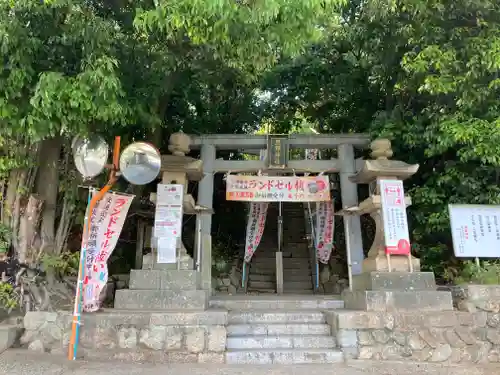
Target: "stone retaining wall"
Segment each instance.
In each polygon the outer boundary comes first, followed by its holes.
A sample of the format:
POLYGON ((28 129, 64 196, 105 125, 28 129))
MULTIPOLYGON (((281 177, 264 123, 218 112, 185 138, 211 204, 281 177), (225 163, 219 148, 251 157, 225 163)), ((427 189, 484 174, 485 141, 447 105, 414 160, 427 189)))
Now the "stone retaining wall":
MULTIPOLYGON (((202 362, 223 363, 226 344, 226 335, 227 313, 218 311, 166 313, 143 313, 138 311, 121 312, 111 311, 83 315, 78 355, 86 358, 115 359, 138 361, 173 362, 202 362)), ((67 312, 30 312, 25 316, 24 323, 25 332, 20 342, 29 349, 57 354, 66 354, 71 332, 71 315, 67 312)))
POLYGON ((348 358, 363 359, 427 361, 432 362, 451 362, 455 363, 466 362, 500 362, 500 314, 486 311, 478 311, 474 313, 454 311, 420 313, 422 312, 407 313, 368 312, 353 311, 328 312, 328 321, 332 326, 332 330, 336 336, 338 344, 348 358))

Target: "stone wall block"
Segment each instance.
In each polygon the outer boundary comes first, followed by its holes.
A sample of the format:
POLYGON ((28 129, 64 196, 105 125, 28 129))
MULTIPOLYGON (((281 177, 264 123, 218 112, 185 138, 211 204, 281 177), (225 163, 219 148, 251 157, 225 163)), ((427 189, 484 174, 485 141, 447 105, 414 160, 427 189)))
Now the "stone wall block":
POLYGON ((425 362, 423 361, 428 361, 431 357, 433 353, 433 350, 429 347, 428 346, 420 350, 414 350, 412 354, 412 359, 418 361, 425 362))
POLYGON ((484 311, 478 311, 477 313, 473 314, 474 321, 473 325, 479 327, 485 327, 488 319, 488 313, 484 311))
POLYGON ((199 353, 204 351, 205 347, 205 329, 202 327, 187 327, 185 335, 185 346, 188 352, 193 353, 199 353))
POLYGON ((488 314, 488 319, 487 317, 486 325, 492 328, 496 328, 499 327, 500 323, 500 313, 495 313, 491 314, 488 314))
POLYGON ((385 330, 373 330, 372 333, 372 335, 376 343, 385 344, 389 341, 391 337, 389 333, 385 330))
POLYGON ((358 345, 358 338, 356 330, 354 330, 340 329, 339 331, 338 329, 336 336, 336 340, 340 348, 346 348, 357 347, 358 345))
POLYGON ((409 334, 408 339, 408 346, 414 351, 421 351, 428 346, 427 344, 422 338, 419 332, 415 331, 409 334))
POLYGON ((182 330, 180 327, 174 326, 169 326, 165 327, 165 350, 168 351, 173 350, 177 350, 181 349, 183 340, 183 335, 182 330))
POLYGON ((359 330, 358 332, 357 330, 358 342, 360 346, 370 346, 375 344, 375 341, 370 331, 366 330, 359 330))
POLYGON ((454 330, 448 330, 443 333, 443 335, 448 344, 453 348, 461 348, 466 346, 466 344, 454 330))
POLYGON ((430 362, 442 362, 446 361, 451 357, 452 353, 452 349, 450 344, 441 344, 436 348, 435 348, 430 358, 429 359, 430 362))
POLYGON ((166 339, 166 327, 162 326, 151 326, 141 330, 139 336, 139 343, 143 346, 148 349, 157 350, 161 350, 164 348, 166 339))
POLYGON ((112 349, 116 348, 117 344, 117 333, 115 329, 107 327, 96 327, 94 330, 94 334, 92 335, 95 341, 93 343, 97 349, 112 349))
POLYGON ((494 345, 500 345, 500 331, 496 329, 490 329, 492 328, 488 329, 487 328, 487 332, 486 337, 488 341, 494 345))
POLYGON ((136 328, 134 327, 129 327, 123 326, 119 328, 118 333, 118 345, 120 348, 127 349, 135 349, 137 346, 138 333, 136 328))
POLYGON ((373 346, 363 346, 359 348, 359 350, 358 359, 362 359, 367 360, 373 359, 376 354, 379 353, 379 349, 377 347, 373 346))
POLYGON ((225 326, 215 326, 213 327, 209 327, 208 335, 207 340, 207 347, 208 351, 213 352, 224 352, 226 348, 226 344, 227 334, 225 326))
POLYGON ((476 338, 472 328, 470 327, 465 327, 461 326, 455 328, 455 332, 465 344, 470 345, 472 345, 476 343, 476 338))
POLYGON ((480 300, 475 300, 474 302, 477 308, 484 311, 494 313, 498 313, 500 310, 500 303, 496 301, 489 299, 478 299, 480 300))
POLYGON ((440 344, 444 344, 447 342, 446 341, 443 337, 442 331, 438 329, 432 328, 429 328, 418 331, 420 336, 431 348, 436 349, 440 344))
POLYGON ((474 345, 469 346, 467 347, 467 351, 470 355, 471 361, 475 363, 483 363, 487 361, 490 349, 491 349, 491 343, 487 342, 481 342, 474 345))
POLYGON ((401 346, 406 347, 408 344, 408 340, 409 332, 401 331, 393 331, 391 336, 395 343, 401 346))

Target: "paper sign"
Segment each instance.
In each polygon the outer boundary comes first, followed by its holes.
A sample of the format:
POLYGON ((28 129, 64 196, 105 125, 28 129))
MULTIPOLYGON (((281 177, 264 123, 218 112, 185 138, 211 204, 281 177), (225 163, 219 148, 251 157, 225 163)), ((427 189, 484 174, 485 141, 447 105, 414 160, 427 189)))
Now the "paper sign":
POLYGON ((382 215, 384 227, 385 249, 387 254, 394 255, 409 255, 411 251, 405 201, 403 185, 402 181, 398 180, 380 180, 379 185, 381 197, 382 211, 382 215))
POLYGON ((177 259, 177 244, 178 238, 168 237, 163 238, 159 238, 157 248, 157 263, 176 263, 177 259))
POLYGON ((482 258, 500 258, 500 206, 486 205, 449 205, 449 210, 451 225, 453 244, 455 256, 459 257, 482 258))

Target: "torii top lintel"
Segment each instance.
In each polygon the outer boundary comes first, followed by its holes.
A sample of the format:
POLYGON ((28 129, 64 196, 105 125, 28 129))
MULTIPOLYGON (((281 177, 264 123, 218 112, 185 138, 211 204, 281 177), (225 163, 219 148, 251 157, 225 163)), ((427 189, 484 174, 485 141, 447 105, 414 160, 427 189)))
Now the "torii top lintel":
MULTIPOLYGON (((368 146, 370 142, 370 137, 366 134, 354 134, 290 134, 286 141, 289 148, 314 149, 319 149, 334 148, 342 144, 346 144, 361 148, 368 146)), ((203 145, 212 145, 219 149, 231 150, 244 149, 266 149, 267 143, 268 135, 230 134, 212 134, 208 135, 191 135, 190 149, 199 149, 203 145)))

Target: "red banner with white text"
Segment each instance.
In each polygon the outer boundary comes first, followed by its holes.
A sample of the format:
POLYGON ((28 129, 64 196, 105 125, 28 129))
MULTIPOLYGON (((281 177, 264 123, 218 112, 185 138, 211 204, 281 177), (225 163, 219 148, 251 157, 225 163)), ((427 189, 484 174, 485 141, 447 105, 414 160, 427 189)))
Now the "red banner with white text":
POLYGON ((268 203, 251 203, 250 208, 246 232, 245 253, 244 259, 246 263, 250 261, 260 242, 264 231, 268 207, 268 203))

